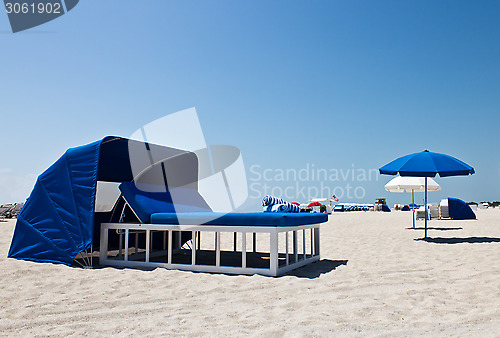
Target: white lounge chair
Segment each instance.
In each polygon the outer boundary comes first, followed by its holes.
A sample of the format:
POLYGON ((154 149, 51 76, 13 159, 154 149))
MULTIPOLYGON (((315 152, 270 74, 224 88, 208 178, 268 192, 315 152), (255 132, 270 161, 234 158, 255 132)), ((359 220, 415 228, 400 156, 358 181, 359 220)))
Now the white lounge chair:
POLYGON ((415 210, 415 215, 416 219, 425 219, 425 210, 424 206, 423 206, 419 207, 419 208, 415 210))
POLYGON ((440 212, 440 218, 443 219, 450 218, 449 213, 448 199, 446 198, 447 199, 442 199, 439 206, 440 212))
POLYGON ((429 216, 429 219, 439 219, 440 215, 439 210, 439 206, 432 206, 432 205, 428 207, 429 216))

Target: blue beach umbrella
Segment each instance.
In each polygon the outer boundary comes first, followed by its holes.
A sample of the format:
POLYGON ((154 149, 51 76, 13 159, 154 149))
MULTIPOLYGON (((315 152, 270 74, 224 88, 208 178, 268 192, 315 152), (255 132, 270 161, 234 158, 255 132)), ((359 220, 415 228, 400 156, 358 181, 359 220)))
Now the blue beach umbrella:
POLYGON ((391 175, 409 176, 418 177, 425 177, 425 238, 427 238, 427 177, 435 177, 437 173, 441 177, 458 176, 462 175, 466 176, 475 173, 474 168, 460 160, 451 156, 443 154, 426 151, 424 151, 408 155, 398 158, 387 164, 379 169, 380 174, 391 175))

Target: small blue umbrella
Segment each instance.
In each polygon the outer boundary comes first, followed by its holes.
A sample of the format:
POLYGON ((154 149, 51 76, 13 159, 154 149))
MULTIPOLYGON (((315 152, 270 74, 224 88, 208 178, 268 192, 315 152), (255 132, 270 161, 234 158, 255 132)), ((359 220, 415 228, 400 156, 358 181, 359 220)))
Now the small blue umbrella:
POLYGON ((399 174, 401 176, 425 177, 425 238, 427 238, 427 177, 435 177, 437 173, 441 177, 456 176, 473 174, 475 173, 474 168, 460 160, 448 155, 426 151, 424 151, 408 155, 401 157, 387 164, 379 169, 380 174, 393 175, 399 174))

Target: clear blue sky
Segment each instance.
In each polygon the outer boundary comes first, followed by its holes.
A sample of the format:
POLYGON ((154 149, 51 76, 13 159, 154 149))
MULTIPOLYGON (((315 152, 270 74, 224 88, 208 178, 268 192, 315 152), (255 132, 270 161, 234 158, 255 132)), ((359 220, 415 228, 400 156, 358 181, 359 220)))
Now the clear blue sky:
MULTIPOLYGON (((240 148, 247 168, 261 173, 266 169, 300 170, 308 165, 327 170, 376 169, 397 157, 426 149, 456 156, 474 167, 477 172, 474 176, 438 179, 444 190, 429 195, 433 203, 448 195, 469 201, 500 200, 500 1, 162 1, 82 0, 71 12, 49 23, 21 33, 11 34, 6 12, 0 13, 0 102, 1 122, 0 203, 22 201, 29 193, 36 177, 68 148, 96 140, 108 135, 128 136, 139 127, 166 114, 196 106, 208 144, 232 144, 240 148)), ((326 186, 345 188, 346 184, 363 188, 364 198, 341 198, 355 202, 373 202, 375 197, 387 197, 390 204, 408 201, 409 195, 386 193, 383 186, 391 176, 380 176, 367 181, 353 180, 325 181, 326 186)), ((262 181, 256 181, 257 174, 248 173, 254 199, 249 199, 248 206, 258 205, 257 190, 262 188, 262 181)), ((297 182, 277 179, 267 184, 285 189, 297 182)))

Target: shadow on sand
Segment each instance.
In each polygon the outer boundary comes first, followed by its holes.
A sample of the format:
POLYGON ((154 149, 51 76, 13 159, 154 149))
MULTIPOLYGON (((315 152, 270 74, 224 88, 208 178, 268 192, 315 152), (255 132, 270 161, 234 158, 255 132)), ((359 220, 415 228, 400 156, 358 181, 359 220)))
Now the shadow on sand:
POLYGON ((471 243, 489 243, 500 242, 500 238, 484 237, 473 237, 459 238, 455 237, 451 238, 446 238, 437 237, 433 238, 422 238, 414 239, 420 241, 425 241, 430 243, 445 244, 450 244, 471 243))
MULTIPOLYGON (((426 229, 431 230, 447 231, 450 230, 461 230, 464 228, 460 227, 450 227, 446 228, 440 227, 429 227, 426 229)), ((409 227, 405 229, 412 230, 425 230, 425 228, 423 227, 417 227, 415 228, 409 227)))
POLYGON ((307 278, 311 279, 318 278, 320 275, 328 273, 334 270, 338 267, 342 265, 347 265, 348 260, 338 260, 322 259, 322 260, 309 264, 291 271, 282 276, 293 276, 301 278, 307 278))
MULTIPOLYGON (((334 270, 338 267, 342 265, 347 265, 348 260, 338 260, 322 259, 322 260, 312 263, 296 269, 277 277, 294 276, 300 278, 307 278, 312 279, 317 278, 323 274, 329 273, 334 270)), ((119 270, 129 269, 147 271, 152 271, 158 268, 156 267, 138 267, 130 268, 107 266, 99 265, 99 257, 93 257, 93 267, 90 269, 100 269, 107 268, 119 270)), ((77 259, 81 264, 81 265, 73 263, 70 267, 81 269, 84 263, 81 259, 77 259)), ((206 272, 193 272, 196 273, 208 273, 206 272)), ((234 274, 234 276, 240 275, 242 274, 234 274)))

